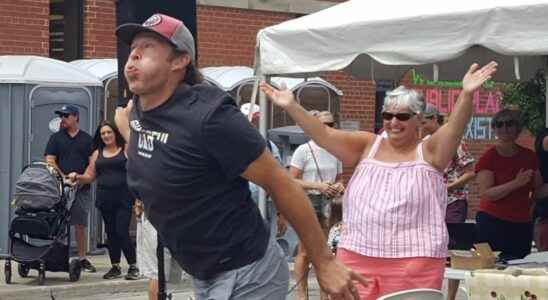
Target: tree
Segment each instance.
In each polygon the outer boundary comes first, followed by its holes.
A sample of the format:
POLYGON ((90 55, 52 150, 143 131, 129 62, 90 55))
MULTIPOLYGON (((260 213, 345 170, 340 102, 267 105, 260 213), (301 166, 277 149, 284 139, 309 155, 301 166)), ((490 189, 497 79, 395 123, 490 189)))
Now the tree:
POLYGON ((507 84, 503 89, 503 95, 501 99, 502 104, 506 106, 516 106, 520 109, 526 127, 534 136, 541 130, 546 127, 545 123, 546 113, 546 83, 543 70, 539 70, 532 80, 517 83, 507 84))

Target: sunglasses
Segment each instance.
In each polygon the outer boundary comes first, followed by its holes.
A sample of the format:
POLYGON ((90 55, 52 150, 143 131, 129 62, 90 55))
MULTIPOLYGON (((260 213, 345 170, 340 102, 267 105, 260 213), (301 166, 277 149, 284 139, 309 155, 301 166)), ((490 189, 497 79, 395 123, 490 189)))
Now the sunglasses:
POLYGON ((513 127, 517 125, 517 122, 513 120, 508 120, 506 121, 498 121, 494 123, 494 127, 498 128, 507 127, 505 128, 513 127))
POLYGON ((69 114, 59 114, 59 117, 62 118, 67 118, 71 115, 69 114))
POLYGON ((391 121, 394 117, 399 121, 407 121, 416 114, 412 113, 398 113, 382 112, 381 115, 384 121, 391 121))
POLYGON ((334 127, 335 123, 333 122, 327 122, 329 123, 325 123, 323 124, 329 127, 334 127))
POLYGON ((424 118, 429 120, 433 120, 434 118, 433 114, 432 116, 425 116, 424 118))

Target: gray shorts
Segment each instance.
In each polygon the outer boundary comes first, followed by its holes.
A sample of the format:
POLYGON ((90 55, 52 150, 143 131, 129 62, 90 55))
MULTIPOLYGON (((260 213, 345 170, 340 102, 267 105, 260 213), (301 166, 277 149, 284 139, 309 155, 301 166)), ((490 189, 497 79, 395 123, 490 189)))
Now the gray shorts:
POLYGON ((221 273, 211 280, 201 280, 194 278, 192 279, 196 300, 218 300, 241 299, 245 300, 250 299, 266 299, 273 300, 286 299, 288 291, 289 279, 289 269, 283 252, 275 240, 271 238, 264 256, 260 259, 252 263, 241 268, 221 273))
POLYGON ((88 214, 90 205, 91 197, 91 188, 87 188, 82 190, 78 190, 75 195, 75 199, 70 210, 70 225, 80 225, 87 226, 88 222, 88 214))

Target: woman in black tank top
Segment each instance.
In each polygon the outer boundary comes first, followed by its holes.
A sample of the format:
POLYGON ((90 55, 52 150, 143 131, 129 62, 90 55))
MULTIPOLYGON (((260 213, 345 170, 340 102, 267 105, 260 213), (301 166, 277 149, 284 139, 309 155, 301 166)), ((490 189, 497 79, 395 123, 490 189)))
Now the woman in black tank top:
POLYGON ((121 276, 120 260, 122 250, 129 265, 128 273, 125 279, 138 279, 139 271, 136 265, 136 252, 129 235, 129 226, 131 219, 132 211, 131 211, 134 200, 128 189, 126 178, 126 164, 127 158, 126 145, 116 126, 104 120, 97 129, 93 140, 94 151, 91 156, 89 165, 84 174, 70 173, 69 177, 80 184, 87 184, 96 180, 97 186, 96 206, 101 212, 105 225, 105 230, 107 234, 109 254, 112 267, 102 278, 113 279, 121 276))

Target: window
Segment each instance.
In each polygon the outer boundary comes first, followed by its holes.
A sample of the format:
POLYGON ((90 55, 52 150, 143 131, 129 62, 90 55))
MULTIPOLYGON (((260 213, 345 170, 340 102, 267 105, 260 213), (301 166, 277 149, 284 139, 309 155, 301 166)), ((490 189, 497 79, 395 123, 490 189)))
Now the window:
POLYGON ((50 29, 49 40, 50 51, 49 56, 56 59, 67 61, 71 61, 83 57, 83 50, 83 0, 50 0, 50 4, 49 29, 50 29))

